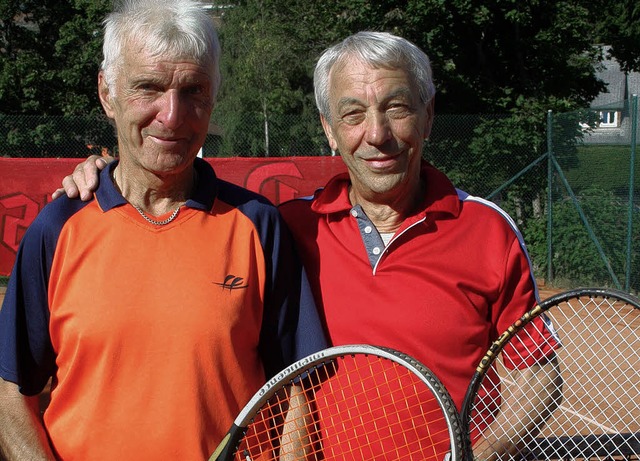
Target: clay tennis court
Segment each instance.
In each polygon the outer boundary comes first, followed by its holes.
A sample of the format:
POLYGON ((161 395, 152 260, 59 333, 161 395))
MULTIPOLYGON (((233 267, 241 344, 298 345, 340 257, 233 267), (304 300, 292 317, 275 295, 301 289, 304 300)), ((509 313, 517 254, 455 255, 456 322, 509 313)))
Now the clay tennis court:
POLYGON ((636 434, 636 445, 640 436, 640 399, 638 383, 640 379, 640 311, 630 306, 615 308, 606 306, 594 315, 577 312, 571 305, 565 305, 549 314, 552 319, 566 335, 571 335, 573 339, 564 341, 559 353, 565 389, 563 394, 566 400, 554 414, 543 435, 557 435, 570 436, 590 434, 608 434, 631 433, 636 434))
MULTIPOLYGON (((526 459, 573 459, 640 460, 640 310, 614 297, 577 296, 552 307, 545 313, 552 322, 560 342, 557 354, 563 382, 560 391, 562 398, 558 407, 549 418, 535 440, 526 443, 527 448, 522 452, 526 459)), ((508 402, 509 409, 522 410, 529 405, 528 397, 511 401, 508 396, 518 388, 510 374, 502 365, 500 357, 495 363, 502 381, 501 390, 497 391, 503 403, 508 402)), ((523 328, 510 342, 525 342, 529 334, 523 328)), ((474 412, 472 427, 482 424, 484 416, 474 412)), ((486 386, 483 381, 483 395, 488 396, 495 387, 488 381, 486 386)), ((495 402, 492 397, 484 397, 476 402, 495 402)), ((494 434, 504 429, 490 429, 494 434)))

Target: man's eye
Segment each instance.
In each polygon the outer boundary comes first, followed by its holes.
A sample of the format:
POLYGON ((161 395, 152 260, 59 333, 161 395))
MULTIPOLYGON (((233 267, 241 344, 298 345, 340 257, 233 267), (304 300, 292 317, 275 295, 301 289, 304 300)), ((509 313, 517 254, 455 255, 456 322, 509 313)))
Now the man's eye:
POLYGON ((204 92, 204 88, 202 86, 197 85, 188 87, 185 89, 185 93, 192 95, 198 95, 203 93, 204 92))
POLYGON ((390 117, 397 118, 405 117, 411 114, 411 110, 409 106, 402 104, 396 104, 388 107, 387 112, 390 117))
POLYGON ((348 112, 350 113, 343 114, 341 118, 343 122, 352 125, 360 123, 365 119, 365 114, 361 112, 348 112))
POLYGON ((142 83, 137 86, 137 90, 144 92, 154 92, 159 91, 159 87, 155 84, 151 83, 142 83))

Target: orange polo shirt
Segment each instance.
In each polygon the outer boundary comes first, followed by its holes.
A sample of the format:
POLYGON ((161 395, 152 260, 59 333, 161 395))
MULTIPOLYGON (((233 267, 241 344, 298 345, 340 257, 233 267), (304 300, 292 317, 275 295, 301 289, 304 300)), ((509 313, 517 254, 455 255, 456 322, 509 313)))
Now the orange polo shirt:
POLYGON ((159 227, 148 222, 117 193, 105 171, 95 200, 85 204, 63 198, 47 206, 24 237, 0 319, 0 372, 3 378, 19 383, 25 393, 38 392, 49 374, 54 377, 51 401, 43 419, 54 450, 62 460, 166 459, 203 460, 213 451, 244 404, 273 372, 325 346, 321 327, 304 278, 276 209, 258 196, 217 179, 206 162, 198 162, 200 185, 195 195, 169 224, 159 227))

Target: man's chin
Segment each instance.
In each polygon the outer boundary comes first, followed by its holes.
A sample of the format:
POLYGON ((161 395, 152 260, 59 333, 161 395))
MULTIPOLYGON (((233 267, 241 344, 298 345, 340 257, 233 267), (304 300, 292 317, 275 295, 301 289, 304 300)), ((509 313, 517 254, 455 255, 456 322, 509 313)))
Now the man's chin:
POLYGON ((160 152, 156 151, 151 155, 146 155, 144 160, 140 163, 144 164, 145 169, 159 173, 167 173, 176 172, 189 166, 193 163, 198 153, 189 154, 184 152, 160 152))

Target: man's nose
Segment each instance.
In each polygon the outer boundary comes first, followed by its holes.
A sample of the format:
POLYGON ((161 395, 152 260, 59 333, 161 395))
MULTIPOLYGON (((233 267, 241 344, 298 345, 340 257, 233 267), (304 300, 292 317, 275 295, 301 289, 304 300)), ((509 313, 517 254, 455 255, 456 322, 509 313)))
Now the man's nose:
POLYGON ((159 105, 157 119, 161 121, 163 125, 170 128, 174 128, 180 125, 183 121, 186 108, 184 103, 181 99, 179 91, 175 90, 167 90, 158 101, 159 105))
POLYGON ((391 131, 389 121, 386 115, 382 112, 373 112, 367 115, 366 141, 372 145, 380 145, 385 143, 391 136, 391 131))

